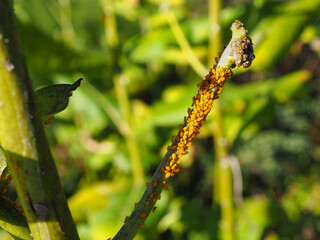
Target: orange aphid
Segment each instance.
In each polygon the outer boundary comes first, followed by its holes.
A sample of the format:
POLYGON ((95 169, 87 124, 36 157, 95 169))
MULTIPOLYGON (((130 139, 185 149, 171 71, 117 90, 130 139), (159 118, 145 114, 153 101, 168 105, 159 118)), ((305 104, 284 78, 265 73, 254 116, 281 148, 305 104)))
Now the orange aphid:
POLYGON ((158 183, 156 182, 155 183, 154 181, 153 186, 155 189, 158 185, 158 183))
POLYGON ((148 206, 150 205, 150 201, 146 201, 145 205, 148 206))
POLYGON ((159 192, 158 196, 158 200, 162 199, 161 198, 161 194, 159 192))
POLYGON ((168 183, 164 183, 164 186, 165 190, 169 190, 169 186, 168 183))
POLYGON ((146 182, 146 187, 150 186, 149 185, 149 182, 146 182))
POLYGON ((128 221, 129 217, 130 216, 126 216, 124 222, 125 223, 128 221))
POLYGON ((177 145, 173 145, 169 148, 172 150, 175 150, 177 147, 177 145))
POLYGON ((15 164, 14 162, 13 167, 15 170, 18 168, 18 164, 16 163, 15 164))
POLYGON ((154 207, 152 211, 154 213, 156 211, 157 207, 154 207))
POLYGON ((146 212, 142 212, 140 216, 141 218, 145 218, 147 215, 147 213, 146 212))
POLYGON ((145 224, 143 223, 144 222, 140 223, 139 227, 141 228, 144 227, 145 224))
POLYGON ((18 209, 20 209, 22 207, 15 201, 14 200, 13 205, 18 209))
POLYGON ((175 163, 175 161, 172 161, 169 163, 170 167, 172 167, 175 163))
POLYGON ((136 208, 138 204, 139 203, 135 203, 134 208, 136 208))
POLYGON ((153 202, 156 202, 157 200, 157 198, 155 196, 153 199, 153 202))

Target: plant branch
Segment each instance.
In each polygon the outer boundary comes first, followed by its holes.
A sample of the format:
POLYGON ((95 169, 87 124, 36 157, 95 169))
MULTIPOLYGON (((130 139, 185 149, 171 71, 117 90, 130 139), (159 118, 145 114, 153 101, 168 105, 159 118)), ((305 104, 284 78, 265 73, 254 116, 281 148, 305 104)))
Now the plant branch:
POLYGON ((75 240, 79 238, 68 207, 66 199, 62 190, 58 174, 44 131, 38 111, 35 102, 30 78, 29 77, 22 50, 18 42, 18 36, 15 28, 12 1, 6 0, 0 0, 0 110, 0 134, 1 146, 5 154, 10 172, 14 182, 33 237, 35 239, 70 239, 75 240))
POLYGON ((187 60, 191 67, 195 70, 198 75, 202 77, 207 71, 203 64, 201 63, 195 54, 188 42, 178 22, 174 13, 170 10, 165 10, 164 14, 165 12, 166 19, 178 43, 187 60))
POLYGON ((133 175, 134 183, 138 187, 144 180, 144 174, 137 140, 135 133, 132 128, 133 124, 132 114, 131 113, 129 99, 128 94, 126 88, 126 82, 129 80, 123 75, 115 75, 114 78, 114 83, 118 101, 121 110, 123 115, 124 120, 129 130, 126 135, 124 135, 129 153, 133 175))
POLYGON ((199 132, 201 127, 212 108, 213 101, 218 98, 224 84, 227 79, 231 78, 232 72, 230 68, 234 65, 242 67, 249 67, 254 57, 251 39, 247 35, 247 31, 242 23, 237 21, 232 24, 231 28, 233 35, 231 40, 221 57, 220 61, 210 69, 209 73, 202 82, 198 84, 199 90, 197 95, 193 99, 192 108, 188 108, 188 117, 185 117, 184 124, 179 126, 179 131, 177 135, 172 137, 172 143, 168 148, 167 152, 158 167, 139 202, 130 216, 126 217, 124 225, 115 236, 112 240, 130 240, 134 238, 139 229, 143 227, 145 221, 151 212, 155 210, 154 206, 161 197, 161 191, 168 188, 168 181, 181 169, 177 166, 181 163, 182 156, 188 154, 188 149, 191 145, 194 138, 199 132))

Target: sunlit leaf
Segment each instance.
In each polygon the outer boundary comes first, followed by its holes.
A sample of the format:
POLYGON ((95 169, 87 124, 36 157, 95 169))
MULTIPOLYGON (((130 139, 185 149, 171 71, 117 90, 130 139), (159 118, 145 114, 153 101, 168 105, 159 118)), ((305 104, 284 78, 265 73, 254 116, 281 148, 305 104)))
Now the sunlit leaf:
POLYGON ((75 90, 80 86, 82 79, 78 79, 74 84, 59 84, 53 85, 46 87, 40 89, 35 92, 35 97, 38 105, 38 109, 43 123, 45 123, 53 116, 58 113, 62 111, 68 106, 70 95, 75 90))
POLYGON ((261 42, 255 47, 255 52, 256 58, 253 62, 252 67, 255 71, 260 71, 268 69, 272 66, 287 53, 292 44, 297 40, 303 29, 309 22, 313 18, 315 14, 319 12, 320 4, 320 0, 297 0, 295 1, 291 1, 286 4, 272 21, 268 18, 269 23, 266 28, 261 42))
POLYGON ((10 174, 9 174, 7 165, 5 156, 3 151, 1 147, 0 148, 0 194, 3 193, 4 188, 6 187, 8 183, 8 179, 10 178, 10 174))

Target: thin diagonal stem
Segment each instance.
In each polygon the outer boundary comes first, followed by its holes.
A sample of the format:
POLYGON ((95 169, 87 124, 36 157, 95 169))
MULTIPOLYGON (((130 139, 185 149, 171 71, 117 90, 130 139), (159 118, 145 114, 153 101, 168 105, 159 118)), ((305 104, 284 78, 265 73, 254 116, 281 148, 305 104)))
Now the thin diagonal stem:
POLYGON ((206 74, 207 70, 205 67, 199 60, 192 49, 181 28, 177 20, 175 14, 171 11, 169 10, 164 12, 168 23, 179 45, 187 60, 191 67, 195 70, 198 75, 202 77, 206 74))
POLYGON ((232 39, 222 55, 220 60, 217 65, 210 69, 209 73, 202 82, 198 84, 199 90, 197 95, 193 98, 192 107, 188 109, 188 115, 184 120, 184 124, 179 126, 179 131, 177 135, 172 137, 172 144, 168 147, 167 152, 158 167, 139 202, 135 207, 134 211, 125 219, 125 223, 113 239, 114 240, 130 240, 134 238, 140 228, 142 228, 150 212, 154 210, 154 206, 157 200, 161 199, 161 190, 168 187, 168 181, 181 170, 178 166, 181 162, 182 156, 188 154, 188 149, 191 145, 193 140, 199 132, 202 125, 206 120, 206 118, 213 106, 213 100, 218 98, 225 81, 232 76, 232 72, 230 68, 236 61, 240 63, 242 59, 235 59, 231 54, 234 50, 237 56, 239 50, 243 50, 241 47, 235 46, 234 42, 238 40, 241 41, 247 38, 247 32, 241 22, 237 21, 231 27, 233 34, 232 39))

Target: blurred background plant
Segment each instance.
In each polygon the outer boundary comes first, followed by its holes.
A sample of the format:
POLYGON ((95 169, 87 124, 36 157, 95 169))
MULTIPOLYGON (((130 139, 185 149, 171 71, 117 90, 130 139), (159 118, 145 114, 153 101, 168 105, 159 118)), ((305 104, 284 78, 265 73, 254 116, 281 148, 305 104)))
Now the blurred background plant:
MULTIPOLYGON (((317 239, 320 234, 320 129, 320 35, 319 20, 320 0, 296 0, 284 1, 254 0, 234 1, 174 0, 166 2, 158 0, 103 0, 99 1, 77 0, 14 0, 20 38, 35 89, 42 86, 60 83, 73 83, 79 76, 85 79, 74 95, 67 110, 57 115, 53 123, 45 128, 81 239, 86 240, 99 240, 114 236, 121 226, 126 215, 130 214, 163 155, 172 135, 176 134, 177 126, 181 124, 197 90, 196 83, 202 80, 218 51, 230 38, 229 25, 237 18, 245 24, 254 43, 256 58, 249 72, 236 71, 234 78, 226 84, 218 104, 203 127, 188 156, 184 158, 182 170, 176 177, 169 191, 165 191, 155 213, 149 217, 136 239, 250 239, 317 239), (227 159, 232 167, 223 172, 222 159, 227 159)), ((14 199, 15 195, 12 185, 7 195, 14 199)), ((0 239, 10 239, 4 231, 0 231, 0 239)))

